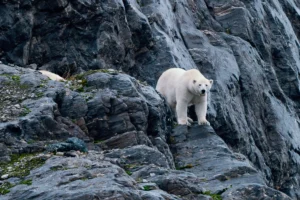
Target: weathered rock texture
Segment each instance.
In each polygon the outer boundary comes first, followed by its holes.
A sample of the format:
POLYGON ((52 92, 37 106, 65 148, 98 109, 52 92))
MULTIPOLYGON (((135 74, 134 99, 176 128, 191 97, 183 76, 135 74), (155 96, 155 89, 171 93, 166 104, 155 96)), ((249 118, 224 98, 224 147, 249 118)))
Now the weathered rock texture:
POLYGON ((28 180, 32 180, 32 184, 28 186, 20 184, 10 189, 12 191, 8 194, 0 199, 14 199, 18 200, 29 199, 43 199, 47 200, 56 199, 78 200, 83 199, 91 200, 96 199, 124 199, 128 200, 155 199, 178 199, 175 195, 171 195, 161 190, 157 189, 149 191, 144 191, 142 187, 140 187, 134 179, 127 175, 123 169, 116 165, 106 160, 103 154, 94 152, 90 152, 89 155, 82 156, 77 158, 68 158, 56 156, 51 158, 41 167, 32 171, 30 175, 26 177, 28 180))
MULTIPOLYGON (((300 131, 299 108, 300 91, 299 24, 299 2, 291 0, 256 1, 240 0, 116 0, 109 1, 87 0, 70 1, 66 0, 46 1, 2 1, 0 3, 1 18, 0 23, 0 59, 5 63, 13 63, 23 67, 47 69, 66 77, 84 70, 112 68, 123 71, 153 86, 162 72, 170 67, 199 68, 207 77, 215 80, 211 93, 211 100, 209 108, 209 120, 217 134, 222 137, 233 151, 245 155, 257 170, 261 173, 266 184, 287 194, 294 199, 300 199, 300 131)), ((104 140, 94 148, 110 149, 114 147, 122 148, 135 144, 155 145, 167 158, 170 166, 172 157, 165 143, 166 123, 161 101, 153 89, 140 90, 130 86, 136 84, 127 76, 113 76, 101 74, 94 74, 86 78, 88 86, 99 87, 98 92, 87 91, 85 98, 72 91, 65 95, 66 91, 60 84, 51 82, 53 86, 45 97, 34 101, 24 101, 21 106, 14 100, 2 104, 7 108, 3 120, 10 124, 0 125, 3 140, 1 158, 6 159, 11 152, 22 151, 24 143, 14 145, 16 138, 33 139, 42 137, 54 140, 63 137, 75 136, 83 138, 88 134, 97 140, 104 140), (16 117, 27 113, 29 109, 33 111, 17 122, 13 121, 16 117), (112 90, 106 91, 104 85, 112 85, 112 90), (130 143, 119 142, 125 138, 130 138, 130 143), (77 125, 73 127, 71 118, 77 125), (34 109, 35 105, 44 105, 34 109), (154 136, 149 139, 146 134, 154 136), (117 133, 114 137, 110 139, 111 135, 117 133), (36 131, 31 131, 34 125, 36 131)), ((21 76, 21 82, 33 78, 38 80, 25 82, 35 87, 45 79, 33 72, 28 73, 26 77, 21 76)), ((18 91, 19 99, 36 98, 29 93, 13 85, 9 89, 18 91)), ((6 91, 1 90, 1 98, 6 98, 6 91)), ((0 84, 6 81, 7 77, 0 77, 0 84)), ((11 68, 11 74, 20 73, 11 68)))
POLYGON ((87 142, 95 141, 95 148, 105 149, 122 148, 139 144, 144 144, 151 147, 156 146, 168 159, 169 166, 174 168, 172 155, 166 142, 166 134, 170 128, 171 122, 168 117, 168 109, 164 103, 164 101, 155 91, 152 87, 143 85, 130 76, 113 71, 106 73, 94 71, 78 76, 76 80, 65 83, 49 80, 39 72, 31 69, 25 69, 18 67, 13 68, 0 63, 0 71, 1 83, 3 87, 1 91, 3 100, 1 103, 0 111, 2 123, 0 123, 0 138, 3 145, 3 151, 7 153, 2 157, 7 158, 11 153, 21 153, 34 152, 38 150, 44 149, 44 142, 50 143, 51 140, 63 140, 69 137, 74 136, 83 139, 87 142), (19 107, 15 113, 15 107, 19 107))

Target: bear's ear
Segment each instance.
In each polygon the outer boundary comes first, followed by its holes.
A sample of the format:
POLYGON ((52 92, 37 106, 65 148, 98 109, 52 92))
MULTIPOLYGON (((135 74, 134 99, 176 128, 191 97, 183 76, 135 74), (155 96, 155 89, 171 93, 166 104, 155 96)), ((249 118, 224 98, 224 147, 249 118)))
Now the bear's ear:
POLYGON ((196 82, 196 80, 193 80, 194 85, 196 82))
POLYGON ((211 85, 213 84, 213 80, 211 78, 209 81, 211 85))

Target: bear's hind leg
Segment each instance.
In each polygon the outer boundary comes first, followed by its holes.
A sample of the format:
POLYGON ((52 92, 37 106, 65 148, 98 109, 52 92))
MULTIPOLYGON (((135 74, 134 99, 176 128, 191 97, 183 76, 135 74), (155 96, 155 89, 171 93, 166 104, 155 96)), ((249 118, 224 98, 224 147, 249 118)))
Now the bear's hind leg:
POLYGON ((177 120, 178 118, 177 119, 176 107, 176 103, 169 103, 171 109, 174 116, 173 115, 173 120, 175 116, 175 121, 179 121, 177 120))

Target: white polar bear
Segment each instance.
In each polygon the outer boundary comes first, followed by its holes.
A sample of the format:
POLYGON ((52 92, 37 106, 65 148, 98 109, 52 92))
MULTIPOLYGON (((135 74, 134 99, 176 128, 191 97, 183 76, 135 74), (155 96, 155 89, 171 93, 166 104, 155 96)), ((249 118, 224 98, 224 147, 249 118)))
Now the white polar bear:
POLYGON ((39 72, 40 72, 44 75, 48 77, 52 80, 59 81, 65 81, 65 79, 56 74, 53 73, 45 70, 39 70, 39 72))
POLYGON ((160 77, 157 83, 156 90, 160 93, 165 97, 167 102, 173 110, 176 115, 177 120, 178 124, 183 125, 190 125, 189 121, 192 122, 192 119, 187 117, 187 107, 190 105, 195 105, 195 110, 198 120, 199 125, 211 124, 206 120, 207 106, 207 95, 210 90, 214 80, 208 80, 201 74, 199 70, 195 69, 188 70, 186 71, 182 69, 178 68, 171 68, 164 72, 160 77))

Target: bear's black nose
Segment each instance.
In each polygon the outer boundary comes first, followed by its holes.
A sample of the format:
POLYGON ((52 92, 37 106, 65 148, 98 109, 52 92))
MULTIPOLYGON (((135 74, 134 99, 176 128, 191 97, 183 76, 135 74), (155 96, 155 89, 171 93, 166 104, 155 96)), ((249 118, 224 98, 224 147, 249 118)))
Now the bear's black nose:
POLYGON ((201 93, 204 94, 205 92, 205 90, 201 90, 201 93))

